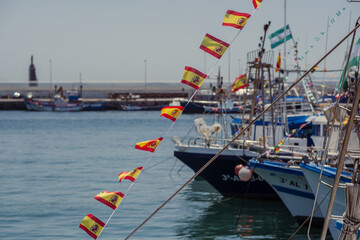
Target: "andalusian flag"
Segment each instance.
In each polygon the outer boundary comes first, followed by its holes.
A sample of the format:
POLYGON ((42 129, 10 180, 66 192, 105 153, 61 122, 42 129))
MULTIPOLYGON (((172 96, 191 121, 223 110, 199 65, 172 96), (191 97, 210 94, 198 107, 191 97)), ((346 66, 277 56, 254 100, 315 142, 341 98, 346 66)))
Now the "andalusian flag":
POLYGON ((222 24, 224 26, 228 26, 233 27, 238 29, 242 29, 243 28, 250 17, 251 15, 246 13, 242 13, 230 10, 228 10, 225 15, 224 20, 222 24))
POLYGON ((280 70, 281 66, 281 55, 279 51, 278 59, 277 60, 275 72, 278 72, 280 70))
POLYGON ((161 115, 159 116, 164 116, 164 117, 169 119, 175 122, 180 115, 184 108, 185 107, 179 106, 166 106, 168 107, 163 107, 161 110, 161 115))
POLYGON ((286 31, 284 31, 284 28, 282 28, 271 34, 269 37, 272 49, 289 40, 292 39, 292 35, 288 24, 286 27, 286 31))
POLYGON ((139 167, 129 172, 123 172, 118 175, 119 181, 120 183, 122 179, 127 179, 131 181, 132 182, 134 182, 136 180, 143 168, 144 167, 139 167))
POLYGON ((225 52, 226 50, 229 46, 229 44, 214 37, 207 33, 201 44, 200 49, 201 49, 219 59, 220 59, 225 52))
POLYGON ((196 69, 186 66, 184 72, 183 78, 181 82, 182 83, 190 86, 196 89, 196 90, 199 89, 199 88, 203 82, 207 77, 207 76, 208 75, 204 74, 196 69))
POLYGON ((244 88, 248 86, 248 79, 246 75, 247 74, 243 74, 241 75, 237 78, 236 79, 232 86, 232 92, 235 92, 239 90, 240 89, 244 88))
POLYGON ((140 142, 135 145, 135 149, 141 150, 145 151, 154 152, 162 140, 163 139, 162 137, 157 139, 141 142, 140 142))
POLYGON ((359 38, 354 47, 350 56, 349 62, 348 64, 348 68, 343 70, 341 76, 341 77, 338 88, 338 92, 340 92, 340 89, 343 81, 345 81, 343 85, 343 89, 347 90, 348 86, 348 82, 347 80, 350 68, 356 68, 357 72, 359 70, 360 64, 360 38, 359 38))
POLYGON ((261 4, 263 0, 253 0, 252 3, 253 1, 253 5, 256 10, 261 4))
POLYGON ((100 193, 94 197, 97 200, 115 210, 122 200, 124 196, 124 194, 120 192, 111 192, 105 191, 101 193, 100 193))
POLYGON ((105 226, 105 224, 100 220, 93 215, 92 214, 88 214, 81 222, 81 223, 79 226, 79 228, 83 229, 84 231, 94 239, 98 239, 96 238, 98 237, 105 226))

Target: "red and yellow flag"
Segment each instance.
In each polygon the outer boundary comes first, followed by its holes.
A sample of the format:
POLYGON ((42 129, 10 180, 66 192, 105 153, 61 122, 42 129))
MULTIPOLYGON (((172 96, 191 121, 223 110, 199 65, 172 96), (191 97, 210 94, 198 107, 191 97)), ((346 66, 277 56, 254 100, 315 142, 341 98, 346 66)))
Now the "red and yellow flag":
POLYGON ((164 116, 164 117, 169 119, 175 122, 180 115, 184 108, 185 107, 179 106, 166 106, 168 107, 163 107, 161 110, 161 115, 159 116, 164 116))
POLYGON ((253 1, 253 5, 256 10, 261 4, 263 0, 253 0, 252 3, 253 1))
POLYGON ((127 179, 133 182, 136 180, 143 168, 144 167, 139 167, 129 172, 123 172, 118 175, 119 181, 120 183, 122 179, 127 179))
POLYGON ((157 139, 141 142, 140 142, 135 145, 135 149, 141 150, 145 151, 154 152, 162 140, 163 139, 162 137, 157 139))
POLYGON ((240 89, 244 88, 248 86, 248 79, 246 75, 247 74, 243 74, 241 75, 237 78, 236 79, 232 86, 232 92, 235 92, 239 90, 240 89))
POLYGON ((91 214, 86 215, 79 226, 79 228, 83 229, 84 231, 94 239, 98 239, 96 238, 98 237, 105 226, 105 224, 100 220, 93 215, 91 214))
POLYGON ((201 49, 219 59, 220 59, 225 52, 229 46, 229 44, 221 40, 214 37, 207 33, 201 44, 200 49, 201 49))
POLYGON ((122 200, 124 196, 124 194, 120 192, 111 192, 105 191, 101 193, 100 193, 94 197, 97 200, 115 210, 122 200))
POLYGON ((278 72, 280 70, 281 66, 281 55, 279 51, 278 59, 277 60, 275 72, 278 72))
POLYGON ((186 66, 184 72, 183 78, 181 82, 182 83, 190 86, 196 89, 196 90, 199 89, 199 88, 203 82, 207 77, 207 76, 208 75, 204 74, 196 69, 186 66))
POLYGON ((243 28, 250 17, 251 15, 246 13, 242 13, 231 10, 228 10, 225 15, 222 25, 224 26, 228 26, 233 27, 238 29, 242 29, 243 28))

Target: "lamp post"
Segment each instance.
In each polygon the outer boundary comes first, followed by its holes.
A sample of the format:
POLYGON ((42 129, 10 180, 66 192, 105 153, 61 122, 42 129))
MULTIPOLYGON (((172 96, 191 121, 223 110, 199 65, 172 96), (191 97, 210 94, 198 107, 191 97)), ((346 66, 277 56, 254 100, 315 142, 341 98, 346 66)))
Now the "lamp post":
POLYGON ((50 99, 52 96, 52 61, 53 60, 49 59, 50 74, 50 99))
POLYGON ((145 58, 144 63, 145 71, 144 75, 145 83, 145 95, 146 97, 147 89, 147 61, 145 58))

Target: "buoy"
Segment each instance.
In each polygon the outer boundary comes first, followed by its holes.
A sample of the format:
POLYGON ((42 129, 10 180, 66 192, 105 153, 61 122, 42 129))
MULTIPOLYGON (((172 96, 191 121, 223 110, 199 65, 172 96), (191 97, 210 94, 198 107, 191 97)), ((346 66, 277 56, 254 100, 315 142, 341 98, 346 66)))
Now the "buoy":
POLYGON ((253 172, 248 166, 244 166, 241 164, 235 166, 235 174, 239 177, 240 181, 245 181, 245 182, 250 180, 252 176, 253 172))

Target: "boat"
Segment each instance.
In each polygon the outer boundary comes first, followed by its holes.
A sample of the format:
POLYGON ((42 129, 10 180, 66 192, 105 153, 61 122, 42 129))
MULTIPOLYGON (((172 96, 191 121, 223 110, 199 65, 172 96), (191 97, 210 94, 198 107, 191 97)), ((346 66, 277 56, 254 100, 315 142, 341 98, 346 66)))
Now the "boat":
MULTIPOLYGON (((319 207, 323 215, 325 216, 327 211, 330 196, 329 193, 329 186, 333 186, 334 181, 337 168, 326 166, 324 166, 321 181, 325 182, 328 186, 321 184, 319 186, 317 201, 318 205, 324 198, 324 202, 319 207)), ((317 192, 318 185, 318 181, 320 176, 321 169, 321 165, 301 163, 300 166, 303 173, 313 193, 317 192)), ((333 215, 342 216, 345 211, 345 188, 338 188, 332 213, 333 215)), ((338 239, 340 235, 340 230, 336 228, 336 219, 331 219, 329 223, 329 230, 333 238, 334 239, 338 239)), ((343 171, 340 179, 340 183, 351 183, 351 173, 343 171)))
MULTIPOLYGON (((224 152, 220 154, 216 160, 203 171, 200 175, 203 178, 219 192, 226 197, 244 197, 245 195, 249 198, 261 198, 276 199, 278 198, 276 194, 271 188, 261 177, 256 174, 254 174, 249 182, 241 181, 240 179, 234 170, 237 165, 247 163, 249 159, 259 157, 259 153, 244 149, 227 148, 224 152)), ((196 172, 201 168, 222 149, 222 145, 212 144, 207 147, 205 142, 199 143, 203 140, 199 138, 194 138, 185 145, 178 141, 175 144, 174 156, 196 172)))
POLYGON ((232 99, 228 99, 224 102, 219 102, 216 107, 206 106, 204 105, 203 107, 204 111, 202 112, 207 113, 241 113, 243 109, 242 108, 240 105, 236 106, 235 107, 234 102, 232 99))
MULTIPOLYGON (((255 173, 262 177, 274 190, 286 206, 289 211, 299 224, 302 224, 311 215, 314 201, 314 195, 303 173, 298 165, 287 164, 283 162, 267 161, 263 161, 261 162, 256 159, 249 160, 249 166, 253 169, 255 173)), ((315 212, 313 219, 313 225, 318 227, 322 226, 324 218, 322 212, 319 210, 315 212)))
POLYGON ((65 99, 58 94, 56 94, 53 98, 53 99, 49 101, 45 101, 37 99, 33 99, 33 98, 28 96, 24 98, 24 100, 27 110, 36 111, 44 111, 65 112, 74 112, 81 111, 83 110, 83 106, 82 102, 78 101, 71 101, 71 102, 65 99))

